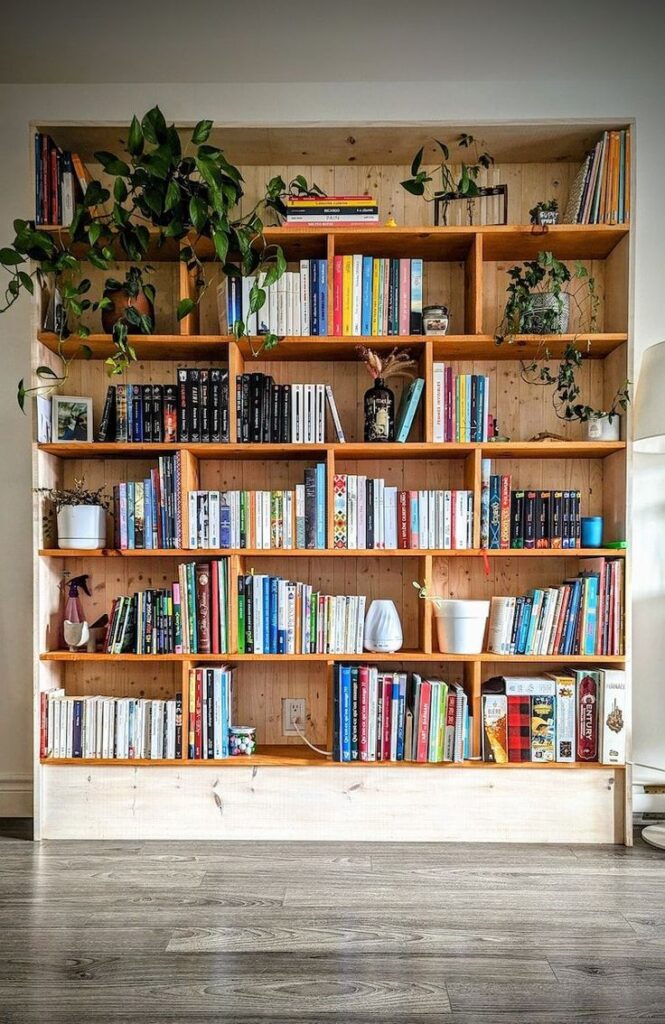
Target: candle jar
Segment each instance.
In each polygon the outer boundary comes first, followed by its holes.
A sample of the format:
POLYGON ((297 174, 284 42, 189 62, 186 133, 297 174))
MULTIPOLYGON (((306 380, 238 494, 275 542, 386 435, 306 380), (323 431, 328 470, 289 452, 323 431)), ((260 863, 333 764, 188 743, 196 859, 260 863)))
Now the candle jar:
POLYGON ((231 726, 229 730, 229 750, 230 756, 250 756, 256 753, 256 728, 252 726, 231 726))
POLYGON ((364 442, 394 442, 395 401, 393 392, 385 385, 383 378, 376 378, 372 387, 364 395, 364 442))
POLYGON ((423 308, 423 331, 425 335, 446 335, 448 330, 449 322, 449 312, 448 307, 441 305, 430 305, 423 308))

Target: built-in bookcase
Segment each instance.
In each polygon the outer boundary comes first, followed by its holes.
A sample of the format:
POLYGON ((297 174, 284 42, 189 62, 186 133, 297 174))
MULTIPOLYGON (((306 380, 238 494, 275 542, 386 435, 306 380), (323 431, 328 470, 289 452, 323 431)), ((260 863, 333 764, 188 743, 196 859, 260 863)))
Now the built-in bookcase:
MULTIPOLYGON (((266 130, 230 130, 225 145, 230 157, 242 166, 250 204, 271 175, 303 173, 331 193, 372 192, 379 200, 381 221, 394 217, 399 227, 267 230, 268 238, 280 244, 294 270, 302 257, 327 258, 331 295, 333 256, 355 254, 423 258, 425 301, 442 301, 451 307, 451 334, 441 338, 287 338, 277 348, 254 359, 248 342, 219 336, 214 287, 191 316, 178 325, 175 314, 178 300, 194 291, 173 247, 149 253, 157 295, 155 336, 134 338, 139 359, 121 382, 174 382, 178 366, 226 366, 230 372, 230 444, 34 444, 34 486, 68 485, 83 475, 90 487, 144 478, 161 453, 183 450, 182 506, 186 516, 188 489, 281 489, 302 481, 303 468, 325 462, 328 482, 328 536, 332 537, 332 476, 337 472, 380 476, 401 488, 469 488, 475 492, 472 551, 219 551, 229 557, 231 595, 238 575, 256 569, 312 583, 326 592, 393 598, 403 619, 404 649, 392 659, 368 654, 337 659, 413 670, 464 683, 473 709, 472 755, 480 754, 480 686, 496 673, 535 674, 558 664, 628 666, 628 658, 548 658, 451 657, 439 654, 430 605, 419 600, 412 581, 424 582, 445 597, 518 595, 576 574, 578 557, 597 552, 548 550, 479 552, 481 458, 492 458, 497 473, 511 473, 514 487, 580 489, 584 515, 604 514, 606 540, 627 538, 627 444, 584 441, 582 426, 556 419, 549 390, 528 385, 521 377, 521 361, 537 354, 543 338, 524 337, 498 347, 493 338, 505 300, 506 268, 547 248, 566 261, 582 260, 596 279, 600 314, 580 377, 588 403, 600 406, 630 374, 629 309, 630 243, 628 226, 561 226, 545 229, 528 226, 528 210, 537 200, 555 197, 563 207, 580 158, 598 129, 543 127, 529 149, 522 130, 494 129, 496 160, 489 182, 509 182, 509 226, 430 227, 431 209, 398 186, 409 173, 403 149, 428 134, 411 126, 393 154, 372 129, 357 132, 367 163, 351 164, 347 146, 328 129, 309 129, 283 166, 275 166, 266 130), (235 376, 255 370, 270 374, 278 382, 331 383, 348 443, 305 446, 235 444, 235 376), (380 348, 409 347, 426 382, 420 407, 407 444, 364 445, 362 399, 370 381, 354 350, 359 341, 380 348), (432 366, 437 361, 453 362, 456 371, 490 376, 490 408, 509 443, 445 444, 432 442, 432 366), (529 439, 547 430, 565 439, 536 443, 529 439), (288 166, 299 152, 307 153, 305 166, 288 166)), ((282 733, 281 698, 305 697, 308 738, 322 748, 331 743, 333 656, 238 655, 232 598, 229 656, 150 656, 73 654, 57 650, 54 629, 61 572, 90 573, 92 596, 86 604, 92 618, 109 611, 115 596, 171 584, 178 561, 209 559, 210 551, 115 551, 111 526, 105 549, 87 553, 58 550, 44 534, 37 498, 35 506, 35 729, 38 736, 40 692, 59 686, 71 695, 170 697, 187 692, 189 668, 210 661, 236 666, 234 721, 257 726, 258 754, 250 759, 233 758, 220 762, 42 762, 36 757, 36 815, 43 837, 88 835, 174 837, 312 837, 312 814, 321 838, 489 838, 531 840, 627 841, 628 769, 598 765, 492 766, 473 759, 460 765, 366 764, 337 765, 282 733), (522 821, 525 800, 547 818, 522 821), (215 794, 229 805, 221 816, 215 794)), ((93 396, 96 427, 109 381, 102 362, 113 346, 92 318, 91 359, 73 363, 65 393, 93 396)), ((109 148, 115 128, 41 125, 58 143, 90 160, 94 149, 109 148)), ((34 366, 52 360, 57 340, 39 330, 43 308, 35 314, 34 366)), ((552 336, 546 346, 561 353, 566 339, 552 336)))

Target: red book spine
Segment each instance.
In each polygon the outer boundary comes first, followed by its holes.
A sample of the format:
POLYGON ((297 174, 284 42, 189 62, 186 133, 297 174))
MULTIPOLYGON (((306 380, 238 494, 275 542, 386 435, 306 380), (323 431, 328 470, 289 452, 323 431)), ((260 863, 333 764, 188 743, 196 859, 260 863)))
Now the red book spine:
POLYGON ((511 498, 511 475, 501 475, 500 505, 500 549, 510 549, 510 520, 511 498))
POLYGON ((557 622, 555 635, 552 648, 552 653, 556 654, 560 653, 560 646, 564 625, 566 621, 571 592, 571 587, 568 585, 564 585, 564 592, 557 622))
POLYGON ((578 680, 577 689, 577 756, 579 761, 596 761, 598 757, 598 689, 597 682, 593 676, 585 674, 578 680))
POLYGON ((151 476, 151 480, 154 496, 154 508, 156 512, 157 549, 163 548, 163 534, 162 517, 160 513, 161 507, 161 487, 159 470, 156 467, 150 470, 151 476))
POLYGON ((382 728, 381 759, 385 761, 390 760, 391 735, 391 715, 392 693, 392 683, 393 679, 392 675, 388 674, 383 676, 382 689, 382 705, 383 715, 382 728))
POLYGON ((359 759, 362 761, 368 761, 368 728, 369 706, 369 671, 367 666, 360 666, 358 672, 359 706, 359 759))
POLYGON ((200 654, 211 653, 210 618, 210 565, 206 563, 196 564, 196 585, 198 648, 200 654))
POLYGON ((219 636, 220 629, 219 616, 219 562, 215 560, 211 562, 211 571, 210 575, 211 589, 211 650, 214 655, 220 653, 219 636))
POLYGON ((333 266, 333 320, 332 331, 333 335, 338 337, 342 335, 343 327, 343 256, 335 256, 333 266))
POLYGON ((531 697, 523 695, 508 695, 507 700, 508 756, 510 762, 531 761, 531 697))
POLYGON ((194 744, 195 760, 202 760, 202 699, 203 673, 203 669, 196 669, 196 676, 195 701, 195 737, 194 744))
POLYGON ((40 758, 44 758, 47 756, 48 734, 48 695, 46 691, 40 693, 40 758))
POLYGON ((409 536, 408 522, 409 520, 408 499, 408 492, 400 491, 398 494, 398 523, 399 529, 398 544, 400 549, 406 549, 410 546, 408 540, 409 536))
POLYGON ((417 726, 417 746, 416 761, 421 762, 426 762, 428 758, 429 724, 431 697, 431 684, 423 680, 420 690, 419 716, 417 726))

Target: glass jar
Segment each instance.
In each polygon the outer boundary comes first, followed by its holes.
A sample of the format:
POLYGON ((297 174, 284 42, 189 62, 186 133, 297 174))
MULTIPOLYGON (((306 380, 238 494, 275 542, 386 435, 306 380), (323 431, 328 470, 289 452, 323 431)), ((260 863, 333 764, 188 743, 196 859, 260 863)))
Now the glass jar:
POLYGON ((448 307, 441 305, 430 305, 423 308, 423 331, 425 335, 443 335, 447 334, 449 323, 449 312, 448 307))
POLYGON ((367 390, 364 397, 364 442, 394 442, 395 401, 393 392, 385 385, 383 378, 376 378, 373 387, 367 390))

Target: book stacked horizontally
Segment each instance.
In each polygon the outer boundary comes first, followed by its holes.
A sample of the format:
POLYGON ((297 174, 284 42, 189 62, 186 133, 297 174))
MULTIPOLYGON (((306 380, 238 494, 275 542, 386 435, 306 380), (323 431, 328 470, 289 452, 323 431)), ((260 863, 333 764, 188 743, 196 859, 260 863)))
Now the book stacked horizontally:
POLYGON ((367 195, 337 196, 290 198, 285 201, 287 210, 284 220, 285 226, 351 225, 378 223, 378 206, 375 199, 367 195))

